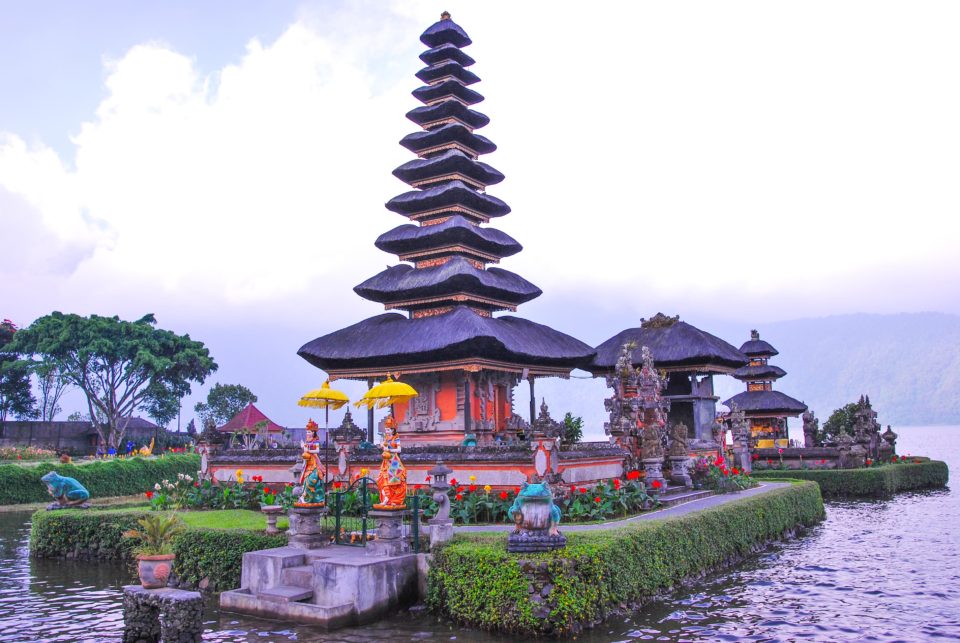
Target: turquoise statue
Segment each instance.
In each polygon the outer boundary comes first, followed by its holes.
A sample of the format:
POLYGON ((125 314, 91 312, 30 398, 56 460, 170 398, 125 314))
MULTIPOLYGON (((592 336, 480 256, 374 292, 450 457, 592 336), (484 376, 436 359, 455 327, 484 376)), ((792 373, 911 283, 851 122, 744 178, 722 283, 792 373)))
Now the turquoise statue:
POLYGON ((509 535, 507 548, 508 552, 524 552, 547 551, 564 547, 567 539, 560 533, 558 528, 561 518, 560 508, 554 504, 552 492, 547 484, 540 482, 523 485, 508 513, 516 525, 516 529, 509 535))
POLYGON ((301 456, 304 461, 305 465, 299 477, 298 482, 302 490, 294 506, 299 507, 323 507, 325 503, 325 491, 324 470, 320 462, 319 451, 318 426, 311 418, 308 423, 306 429, 307 440, 301 443, 303 451, 301 456))
POLYGON ((47 487, 48 491, 55 501, 48 506, 48 510, 67 508, 86 508, 90 506, 86 502, 90 497, 88 490, 74 478, 61 476, 55 471, 50 471, 40 479, 47 487))

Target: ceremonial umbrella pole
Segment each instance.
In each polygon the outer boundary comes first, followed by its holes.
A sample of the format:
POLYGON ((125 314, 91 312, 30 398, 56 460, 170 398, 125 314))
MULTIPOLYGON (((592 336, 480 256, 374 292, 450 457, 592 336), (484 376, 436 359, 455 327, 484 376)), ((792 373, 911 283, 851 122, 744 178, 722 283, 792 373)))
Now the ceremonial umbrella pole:
POLYGON ((325 427, 324 461, 325 471, 324 475, 325 489, 329 470, 329 412, 330 408, 337 410, 349 402, 348 396, 344 392, 330 388, 329 379, 323 383, 322 388, 313 390, 302 396, 298 403, 301 407, 323 408, 325 412, 325 427))
POLYGON ((405 402, 419 395, 413 387, 403 382, 396 381, 388 375, 387 379, 370 389, 355 403, 356 407, 365 406, 369 409, 374 407, 381 408, 391 407, 391 415, 395 416, 393 407, 396 403, 405 402))

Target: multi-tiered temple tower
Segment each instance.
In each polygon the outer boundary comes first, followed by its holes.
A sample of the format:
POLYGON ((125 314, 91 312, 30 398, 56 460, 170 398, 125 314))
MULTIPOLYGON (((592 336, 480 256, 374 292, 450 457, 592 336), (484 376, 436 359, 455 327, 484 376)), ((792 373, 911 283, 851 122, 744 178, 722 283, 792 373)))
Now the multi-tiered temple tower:
POLYGON ((529 379, 532 393, 534 377, 567 376, 573 368, 587 366, 595 352, 590 346, 555 330, 514 316, 494 316, 540 296, 541 290, 515 273, 491 266, 523 249, 512 237, 485 224, 510 212, 508 204, 486 193, 486 187, 500 183, 505 176, 477 158, 496 149, 494 143, 474 131, 488 124, 490 118, 470 108, 484 98, 470 87, 480 80, 470 69, 475 60, 461 50, 472 42, 466 33, 444 13, 441 20, 424 31, 420 40, 430 48, 419 56, 426 66, 415 75, 426 84, 412 94, 425 105, 412 110, 406 116, 422 128, 399 142, 419 157, 395 169, 393 174, 414 189, 391 199, 385 207, 411 221, 379 236, 376 247, 397 255, 401 262, 355 287, 358 295, 404 313, 386 313, 311 341, 302 347, 298 354, 333 377, 374 381, 392 374, 413 385, 421 394, 408 404, 396 406, 395 413, 406 444, 460 443, 470 433, 482 444, 505 434, 514 417, 513 390, 523 377, 529 379))
POLYGON ((749 357, 749 363, 733 372, 733 377, 747 383, 747 390, 723 402, 732 409, 734 405, 743 412, 750 425, 751 446, 768 447, 778 446, 787 447, 789 437, 787 421, 787 417, 796 417, 807 410, 807 405, 773 388, 773 382, 787 375, 783 369, 769 363, 769 359, 779 353, 772 345, 761 339, 757 330, 751 330, 751 339, 740 346, 740 352, 749 357))

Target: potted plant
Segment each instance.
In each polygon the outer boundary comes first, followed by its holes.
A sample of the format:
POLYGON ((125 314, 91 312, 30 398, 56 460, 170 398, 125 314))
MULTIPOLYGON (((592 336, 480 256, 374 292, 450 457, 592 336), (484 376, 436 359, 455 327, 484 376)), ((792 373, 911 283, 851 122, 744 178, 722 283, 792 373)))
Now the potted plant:
POLYGON ((141 528, 125 531, 123 537, 139 539, 139 544, 135 549, 138 562, 138 572, 142 587, 146 589, 155 589, 165 587, 174 562, 173 541, 176 536, 183 532, 185 526, 176 514, 165 515, 160 513, 152 513, 137 521, 141 528))

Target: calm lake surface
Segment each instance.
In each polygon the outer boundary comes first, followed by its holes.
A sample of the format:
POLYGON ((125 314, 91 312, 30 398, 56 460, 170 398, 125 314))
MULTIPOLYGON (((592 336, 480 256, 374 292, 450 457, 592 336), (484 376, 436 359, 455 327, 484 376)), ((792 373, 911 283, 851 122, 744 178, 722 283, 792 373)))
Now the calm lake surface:
MULTIPOLYGON (((714 576, 627 617, 612 619, 577 639, 592 642, 649 641, 885 641, 960 640, 960 491, 943 490, 903 494, 889 501, 828 502, 828 520, 799 539, 775 545, 732 570, 714 576)), ((58 561, 31 561, 28 557, 29 513, 0 513, 0 641, 119 641, 122 630, 122 586, 133 578, 122 565, 58 561)), ((215 601, 207 602, 205 641, 505 641, 510 639, 462 629, 430 617, 399 615, 371 626, 325 633, 315 629, 219 613, 215 601)), ((899 428, 899 453, 927 455, 947 461, 954 476, 960 475, 960 426, 899 428)))

